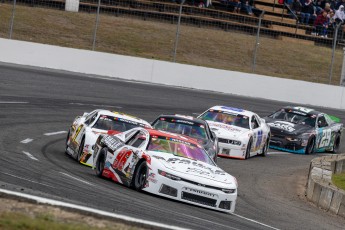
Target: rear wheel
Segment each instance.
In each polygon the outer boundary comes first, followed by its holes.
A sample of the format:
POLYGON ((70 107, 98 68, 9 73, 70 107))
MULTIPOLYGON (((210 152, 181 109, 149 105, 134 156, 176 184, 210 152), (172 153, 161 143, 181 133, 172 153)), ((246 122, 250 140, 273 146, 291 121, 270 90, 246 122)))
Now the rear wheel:
POLYGON ((248 143, 246 151, 245 159, 251 158, 250 157, 250 152, 252 144, 252 138, 251 138, 248 143))
POLYGON ((308 143, 306 147, 305 154, 312 154, 314 152, 315 146, 315 137, 313 136, 309 138, 308 143))
POLYGON ((133 186, 135 190, 140 191, 144 188, 148 174, 149 171, 148 168, 146 161, 142 161, 137 167, 135 171, 134 177, 133 180, 133 186))
POLYGON ((84 148, 85 139, 83 138, 79 147, 77 155, 77 161, 80 162, 83 152, 84 148))
POLYGON ((103 171, 104 171, 106 156, 107 152, 107 148, 104 148, 100 151, 99 156, 98 158, 97 158, 95 170, 96 174, 98 177, 102 177, 103 171))
POLYGON ((336 153, 340 152, 339 151, 340 143, 340 134, 336 134, 335 139, 333 146, 333 151, 331 152, 336 153))

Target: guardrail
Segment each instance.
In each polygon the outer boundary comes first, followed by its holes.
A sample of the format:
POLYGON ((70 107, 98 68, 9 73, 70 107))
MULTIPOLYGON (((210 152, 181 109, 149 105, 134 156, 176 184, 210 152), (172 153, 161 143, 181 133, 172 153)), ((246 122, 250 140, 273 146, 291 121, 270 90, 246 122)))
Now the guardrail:
POLYGON ((83 50, 19 41, 4 39, 0 39, 0 62, 10 63, 84 73, 145 82, 219 92, 251 97, 282 101, 295 104, 302 104, 318 106, 339 109, 345 109, 345 87, 321 84, 303 81, 286 79, 261 75, 215 69, 155 60, 83 50))
POLYGON ((332 174, 345 172, 345 153, 340 155, 334 155, 323 157, 316 158, 311 161, 307 185, 307 189, 306 193, 307 199, 315 204, 319 207, 326 210, 338 215, 345 217, 345 191, 340 189, 333 185, 331 180, 332 174))

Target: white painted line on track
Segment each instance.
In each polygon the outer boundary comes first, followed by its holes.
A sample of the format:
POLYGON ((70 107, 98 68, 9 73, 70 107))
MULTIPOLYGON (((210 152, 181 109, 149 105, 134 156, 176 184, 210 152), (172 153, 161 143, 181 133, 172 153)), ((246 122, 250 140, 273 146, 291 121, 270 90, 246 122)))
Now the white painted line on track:
POLYGON ((86 181, 73 176, 63 172, 59 172, 59 173, 71 178, 78 181, 89 185, 94 186, 93 184, 86 181))
POLYGON ((56 188, 50 185, 45 184, 40 182, 35 181, 25 178, 21 177, 11 174, 3 172, 1 173, 18 179, 19 179, 31 182, 37 184, 43 185, 49 187, 54 188, 56 188))
POLYGON ((4 193, 10 195, 12 195, 28 199, 33 200, 39 203, 46 204, 68 208, 71 208, 77 210, 84 211, 100 215, 114 218, 139 224, 143 224, 160 228, 162 228, 174 230, 187 230, 187 228, 183 228, 176 226, 164 224, 152 221, 149 221, 124 215, 113 213, 108 212, 79 205, 72 204, 60 201, 44 198, 40 197, 12 191, 1 189, 0 188, 0 193, 4 193))
POLYGON ((269 225, 267 225, 258 221, 248 218, 245 217, 237 214, 235 213, 231 214, 233 215, 243 219, 250 221, 259 225, 261 225, 268 228, 276 230, 280 230, 277 228, 273 227, 269 225))
POLYGON ((292 153, 286 152, 267 152, 267 155, 292 155, 292 153))
POLYGON ((87 106, 102 107, 107 107, 120 109, 123 107, 119 106, 105 105, 94 104, 90 104, 76 103, 68 103, 71 105, 87 106))
POLYGON ((0 104, 27 104, 30 102, 23 102, 9 101, 0 101, 0 104))
POLYGON ((63 134, 68 132, 66 131, 56 131, 58 132, 46 133, 43 135, 48 136, 63 134))
POLYGON ((25 144, 32 142, 34 140, 29 138, 28 138, 19 142, 25 144))
POLYGON ((24 151, 22 151, 23 153, 31 159, 33 160, 40 161, 28 152, 24 151))

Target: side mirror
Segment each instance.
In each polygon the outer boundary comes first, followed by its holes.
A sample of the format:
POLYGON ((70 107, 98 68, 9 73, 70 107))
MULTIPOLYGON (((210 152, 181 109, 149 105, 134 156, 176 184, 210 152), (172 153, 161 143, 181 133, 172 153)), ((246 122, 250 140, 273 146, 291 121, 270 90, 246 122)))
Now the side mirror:
POLYGON ((84 117, 88 115, 90 113, 84 112, 83 115, 84 117))

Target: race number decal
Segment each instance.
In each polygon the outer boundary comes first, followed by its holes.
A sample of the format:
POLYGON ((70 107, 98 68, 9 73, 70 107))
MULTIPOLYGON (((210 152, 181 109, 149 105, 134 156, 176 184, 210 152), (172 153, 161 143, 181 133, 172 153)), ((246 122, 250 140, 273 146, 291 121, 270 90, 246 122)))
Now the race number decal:
POLYGON ((319 148, 325 147, 329 146, 331 139, 331 129, 326 129, 322 131, 322 136, 320 141, 319 148))
POLYGON ((121 171, 123 170, 123 168, 127 162, 129 157, 132 155, 132 150, 124 148, 124 149, 119 152, 115 159, 113 164, 113 168, 118 170, 121 171))

